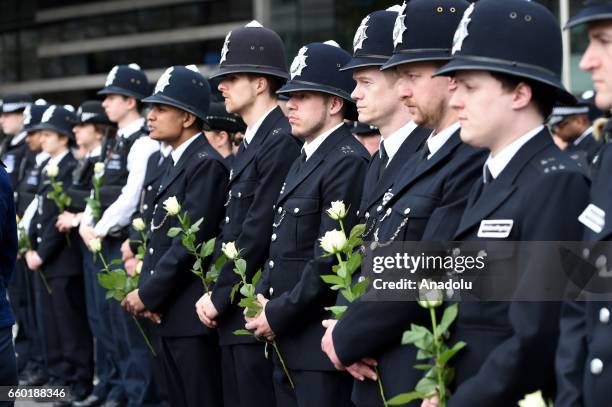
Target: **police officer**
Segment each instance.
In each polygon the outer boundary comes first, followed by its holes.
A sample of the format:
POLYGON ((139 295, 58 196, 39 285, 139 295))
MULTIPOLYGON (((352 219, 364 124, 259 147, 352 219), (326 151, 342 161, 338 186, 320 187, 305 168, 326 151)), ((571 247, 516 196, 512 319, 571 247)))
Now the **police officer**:
POLYGON ((23 132, 23 112, 26 107, 32 103, 32 97, 27 94, 9 94, 4 97, 2 105, 2 111, 0 115, 0 124, 2 127, 2 131, 7 137, 3 141, 0 151, 0 157, 6 165, 6 171, 11 177, 13 188, 17 185, 20 164, 25 155, 27 150, 27 146, 25 142, 26 133, 23 132))
MULTIPOLYGON (((109 119, 118 125, 117 135, 104 160, 105 164, 100 193, 101 214, 100 219, 92 219, 90 208, 86 209, 79 232, 86 243, 97 237, 103 238, 102 245, 104 257, 109 260, 121 258, 121 245, 127 236, 132 214, 136 210, 146 170, 147 161, 150 155, 159 149, 159 143, 149 138, 144 127, 144 119, 140 116, 141 99, 149 94, 149 85, 145 74, 137 64, 117 65, 108 73, 104 88, 97 93, 105 96, 103 106, 109 119)), ((126 397, 129 404, 140 405, 144 403, 155 403, 157 399, 151 368, 151 355, 131 317, 114 301, 109 303, 105 300, 99 304, 111 342, 107 346, 115 352, 114 360, 121 375, 121 389, 106 396, 114 402, 126 397)), ((100 301, 105 297, 101 289, 100 301)))
MULTIPOLYGON (((325 233, 338 227, 337 221, 330 218, 326 211, 334 201, 343 201, 348 208, 357 208, 361 197, 362 187, 370 156, 366 149, 354 138, 343 119, 355 119, 355 107, 350 95, 355 85, 349 72, 337 70, 350 60, 351 56, 334 42, 307 44, 300 49, 291 66, 291 80, 278 91, 290 97, 287 105, 292 134, 305 140, 301 155, 294 163, 286 178, 276 203, 270 251, 260 284, 258 300, 263 306, 262 312, 253 319, 247 318, 246 328, 254 331, 254 335, 276 340, 295 388, 292 389, 279 360, 274 357, 274 381, 277 404, 284 406, 350 406, 351 377, 343 372, 336 372, 333 366, 320 350, 320 339, 323 333, 321 321, 330 315, 324 307, 334 305, 336 295, 321 279, 321 275, 331 274, 334 257, 324 257, 319 240, 325 233)), ((357 220, 356 212, 352 212, 345 220, 345 226, 349 231, 357 220)))
MULTIPOLYGON (((11 181, 0 160, 0 197, 2 204, 0 208, 0 223, 1 227, 0 240, 0 342, 0 386, 16 386, 18 382, 16 362, 12 339, 12 327, 15 322, 6 293, 6 289, 11 277, 14 268, 18 245, 15 218, 15 211, 11 181)), ((7 403, 9 407, 13 403, 7 403)))
MULTIPOLYGON (((609 346, 609 339, 612 332, 610 322, 611 301, 596 301, 598 297, 594 295, 586 297, 584 302, 564 302, 561 324, 561 332, 556 360, 557 384, 556 406, 599 406, 608 404, 612 393, 609 383, 612 377, 612 353, 609 346)), ((589 44, 580 61, 580 68, 591 73, 596 92, 595 101, 598 108, 606 111, 612 108, 612 79, 609 74, 612 70, 612 59, 607 38, 612 35, 612 1, 585 1, 581 11, 568 22, 567 29, 587 25, 589 44)), ((609 175, 612 163, 612 152, 609 143, 605 143, 595 164, 589 204, 584 207, 579 219, 585 226, 584 241, 607 241, 611 239, 612 233, 607 213, 612 211, 612 192, 610 188, 609 175)), ((601 269, 592 281, 607 288, 607 274, 610 251, 604 243, 604 252, 597 254, 591 254, 591 260, 601 269)))
POLYGON ((234 156, 232 151, 232 147, 235 134, 239 132, 243 134, 247 126, 237 114, 227 112, 223 103, 213 102, 210 107, 208 117, 207 115, 208 128, 204 133, 208 140, 226 160, 227 164, 231 168, 234 160, 234 156))
POLYGON ((154 93, 143 101, 154 104, 147 118, 151 136, 172 146, 171 160, 154 200, 154 210, 150 224, 149 245, 142 267, 142 273, 149 273, 147 280, 127 296, 123 304, 129 311, 139 314, 144 313, 158 323, 157 329, 162 341, 162 359, 170 404, 178 406, 223 406, 220 371, 220 357, 215 332, 201 324, 193 308, 203 289, 200 279, 189 271, 195 261, 181 242, 181 237, 171 238, 166 235, 170 228, 180 226, 177 217, 164 212, 163 202, 174 196, 181 205, 181 214, 187 213, 193 221, 204 218, 196 238, 197 242, 205 241, 218 235, 224 211, 222 196, 225 190, 229 174, 221 156, 208 142, 201 132, 210 103, 210 88, 206 79, 192 66, 175 66, 167 69, 157 83, 154 93))
MULTIPOLYGON (((400 77, 397 85, 404 104, 408 106, 414 121, 419 125, 433 130, 419 151, 409 159, 400 171, 401 175, 384 195, 381 203, 370 211, 370 217, 375 216, 375 227, 371 236, 374 244, 386 245, 393 242, 449 239, 458 224, 469 190, 481 172, 485 152, 460 142, 458 115, 448 106, 453 82, 447 78, 432 78, 433 73, 451 57, 451 45, 456 26, 469 3, 462 0, 448 0, 436 2, 425 0, 413 0, 402 5, 394 26, 394 53, 381 69, 396 69, 400 77)), ((401 393, 412 391, 424 374, 405 361, 416 361, 416 348, 401 345, 401 335, 412 323, 427 324, 426 315, 416 303, 369 301, 358 300, 350 305, 343 317, 334 327, 334 321, 326 322, 328 328, 322 343, 323 348, 338 369, 346 368, 359 381, 378 378, 371 365, 376 359, 384 388, 385 398, 391 398, 401 393)), ((355 386, 364 390, 361 396, 353 399, 358 405, 373 406, 384 405, 380 395, 370 384, 368 393, 365 386, 355 386)))
MULTIPOLYGON (((276 92, 288 77, 284 46, 278 34, 253 22, 242 28, 232 31, 226 36, 218 72, 212 76, 222 78, 218 88, 224 97, 226 110, 230 113, 238 113, 247 125, 243 141, 234 161, 225 198, 226 212, 222 232, 218 240, 224 242, 235 242, 247 264, 247 275, 249 279, 263 266, 271 243, 266 237, 272 233, 273 213, 272 209, 287 173, 295 158, 299 156, 301 142, 291 135, 289 124, 276 102, 276 92)), ((201 320, 210 327, 218 326, 220 344, 222 349, 224 402, 227 406, 257 406, 274 404, 271 362, 266 359, 263 344, 250 337, 233 335, 235 330, 243 328, 244 322, 242 310, 229 299, 232 287, 241 280, 234 272, 232 263, 228 262, 222 270, 211 294, 203 296, 196 308, 201 320)))
POLYGON ((37 209, 30 222, 29 235, 32 249, 25 254, 29 270, 40 272, 44 276, 51 292, 48 292, 40 277, 35 279, 37 298, 36 304, 40 307, 45 338, 45 351, 47 365, 52 385, 72 386, 72 396, 76 401, 85 398, 91 389, 93 380, 93 343, 86 316, 81 254, 78 248, 76 232, 70 233, 61 233, 55 226, 59 212, 57 205, 48 195, 52 188, 51 182, 60 182, 64 185, 68 185, 77 162, 69 149, 75 143, 72 127, 76 119, 75 114, 61 106, 51 105, 45 110, 40 123, 31 129, 39 131, 43 150, 50 155, 41 175, 35 200, 30 205, 37 209))
POLYGON ((374 227, 375 209, 381 202, 385 193, 390 190, 396 180, 403 165, 421 146, 432 131, 418 126, 413 120, 407 106, 402 103, 396 86, 399 76, 395 69, 381 71, 380 67, 390 58, 393 51, 393 26, 397 16, 397 11, 386 10, 372 13, 364 18, 356 32, 353 43, 354 51, 353 58, 340 70, 350 70, 357 85, 350 96, 356 101, 359 121, 377 127, 382 137, 378 152, 373 158, 365 180, 364 191, 359 208, 360 223, 366 223, 366 230, 363 237, 365 241, 370 240, 374 227), (372 221, 369 219, 372 212, 372 221))
POLYGON ((372 157, 378 153, 380 145, 381 137, 380 133, 376 127, 363 123, 358 122, 360 121, 354 121, 351 127, 351 131, 352 133, 368 151, 372 157))
POLYGON ((590 169, 590 165, 597 153, 601 148, 602 143, 595 139, 593 132, 593 127, 589 119, 589 105, 579 103, 574 105, 562 105, 554 107, 551 115, 548 120, 548 126, 550 127, 556 142, 558 146, 569 154, 571 158, 575 160, 586 169, 590 169))
MULTIPOLYGON (((467 206, 453 240, 486 242, 575 241, 580 239, 583 229, 576 219, 587 203, 589 181, 584 170, 557 148, 544 124, 555 103, 570 103, 575 99, 561 84, 562 44, 558 23, 550 11, 536 2, 482 0, 470 6, 458 27, 453 44, 453 59, 435 75, 454 75, 457 86, 449 104, 458 114, 462 123, 461 137, 466 143, 490 150, 481 176, 470 192, 467 206), (499 28, 493 32, 491 25, 499 28)), ((469 345, 458 353, 453 363, 456 368, 455 383, 449 406, 498 405, 514 405, 527 394, 540 389, 549 398, 554 390, 554 352, 559 333, 560 302, 537 302, 545 292, 539 288, 550 281, 561 268, 559 260, 552 257, 544 263, 536 256, 531 257, 525 249, 513 252, 507 245, 505 249, 487 253, 487 272, 491 273, 511 257, 512 263, 522 266, 511 272, 521 274, 515 289, 522 301, 461 302, 451 341, 463 340, 469 345), (533 295, 523 296, 525 282, 534 282, 528 289, 533 295)))

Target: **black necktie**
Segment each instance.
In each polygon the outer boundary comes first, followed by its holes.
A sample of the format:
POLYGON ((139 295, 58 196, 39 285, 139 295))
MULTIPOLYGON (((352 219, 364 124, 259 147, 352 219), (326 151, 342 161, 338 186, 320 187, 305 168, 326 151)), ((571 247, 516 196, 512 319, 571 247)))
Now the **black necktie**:
POLYGON ((382 178, 383 174, 386 169, 389 159, 388 155, 384 146, 384 141, 381 143, 379 152, 380 156, 379 179, 382 178))
POLYGON ((426 142, 425 142, 422 147, 420 153, 420 160, 423 161, 427 161, 430 154, 430 151, 428 147, 428 143, 426 142))
POLYGON ((160 160, 159 158, 157 166, 159 167, 163 165, 166 160, 167 157, 163 155, 165 154, 160 154, 160 160))
POLYGON ((242 153, 246 150, 248 146, 248 143, 244 138, 242 142, 239 147, 237 155, 241 154, 242 153))
POLYGON ((485 164, 484 170, 483 181, 485 185, 485 187, 491 184, 494 180, 492 174, 489 169, 489 166, 485 164))
POLYGON ((304 149, 302 149, 298 164, 296 168, 296 173, 299 173, 304 166, 307 158, 306 153, 304 149))

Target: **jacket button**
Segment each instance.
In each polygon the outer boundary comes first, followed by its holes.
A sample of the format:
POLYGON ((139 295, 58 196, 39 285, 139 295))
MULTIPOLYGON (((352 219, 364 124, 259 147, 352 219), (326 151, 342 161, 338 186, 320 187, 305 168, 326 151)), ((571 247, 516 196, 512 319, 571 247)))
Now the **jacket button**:
POLYGON ((150 270, 150 275, 153 275, 154 274, 154 270, 150 270))
POLYGON ((39 228, 39 231, 42 227, 42 226, 39 222, 36 226, 38 230, 39 228))
POLYGON ((41 237, 37 237, 37 243, 41 243, 42 242, 42 238, 41 237))
POLYGON ((583 257, 583 258, 588 259, 590 255, 590 250, 588 248, 584 248, 582 253, 583 257))
POLYGON ((608 308, 604 307, 603 306, 600 310, 599 315, 599 319, 602 324, 608 324, 610 320, 610 312, 608 308))
POLYGON ((225 222, 226 224, 230 223, 230 219, 229 216, 226 216, 225 218, 225 222))
POLYGON ((268 264, 270 269, 273 269, 274 267, 274 263, 271 259, 268 264))
POLYGON ((598 375, 602 373, 603 369, 603 363, 600 358, 595 358, 591 360, 590 365, 590 372, 594 375, 598 375))
POLYGON ((272 288, 274 287, 270 287, 269 290, 269 296, 273 296, 274 289, 272 288))
POLYGON ((359 216, 360 212, 359 209, 356 213, 356 216, 359 216))
POLYGON ((149 252, 152 256, 154 252, 154 249, 153 248, 149 248, 149 252))
POLYGON ((298 208, 294 208, 294 213, 297 213, 295 214, 299 213, 300 209, 298 208))
POLYGON ((363 276, 359 276, 358 278, 358 282, 362 282, 365 281, 365 277, 363 276))
POLYGON ((238 192, 237 195, 238 198, 241 198, 241 192, 238 192))
POLYGON ((364 216, 365 216, 366 219, 369 219, 370 215, 369 211, 368 213, 367 211, 364 216))
POLYGON ((150 185, 148 186, 147 187, 147 191, 152 191, 152 186, 150 185))
POLYGON ((148 209, 148 205, 146 204, 144 204, 143 207, 144 210, 147 210, 148 209))
POLYGON ((271 239, 274 243, 275 240, 276 242, 277 236, 274 232, 271 237, 271 239))
POLYGON ((486 257, 487 255, 487 254, 486 250, 482 249, 484 250, 480 250, 477 254, 477 257, 486 257))
POLYGON ((452 254, 454 256, 459 256, 461 252, 461 250, 459 248, 455 247, 454 249, 453 247, 452 254))
POLYGON ((280 215, 282 212, 282 210, 283 208, 279 206, 277 210, 280 215))
POLYGON ((382 205, 379 205, 377 208, 377 212, 383 211, 381 210, 383 209, 382 205))

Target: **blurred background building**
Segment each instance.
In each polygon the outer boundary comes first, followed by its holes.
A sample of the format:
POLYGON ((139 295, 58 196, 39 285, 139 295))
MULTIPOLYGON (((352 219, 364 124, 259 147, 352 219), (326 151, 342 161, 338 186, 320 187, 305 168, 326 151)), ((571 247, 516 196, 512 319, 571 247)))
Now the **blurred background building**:
MULTIPOLYGON (((0 5, 0 95, 12 92, 27 92, 54 102, 77 104, 86 99, 95 97, 95 91, 103 85, 107 72, 115 65, 135 62, 145 69, 152 84, 167 66, 197 64, 206 74, 219 62, 221 48, 227 31, 256 19, 278 32, 286 43, 288 63, 302 45, 309 42, 334 39, 351 52, 353 35, 361 20, 369 12, 391 6, 396 2, 378 0, 86 0, 1 0, 0 5)), ((567 62, 567 80, 575 94, 590 88, 590 77, 577 69, 580 56, 586 45, 586 34, 579 29, 567 34, 571 55, 567 62)), ((571 14, 576 13, 581 2, 572 0, 540 0, 559 17, 564 7, 571 14)))

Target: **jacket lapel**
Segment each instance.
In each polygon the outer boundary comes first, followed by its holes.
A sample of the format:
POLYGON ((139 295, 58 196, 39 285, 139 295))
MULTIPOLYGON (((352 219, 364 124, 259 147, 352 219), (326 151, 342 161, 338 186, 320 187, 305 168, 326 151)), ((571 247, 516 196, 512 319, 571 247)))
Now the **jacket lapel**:
POLYGON ((187 148, 180 158, 178 162, 173 167, 169 168, 169 174, 164 177, 155 198, 156 201, 169 187, 178 177, 182 173, 184 169, 185 163, 188 162, 193 155, 204 146, 208 143, 207 142, 204 135, 200 134, 187 148))
MULTIPOLYGON (((314 171, 325 159, 327 155, 336 145, 345 140, 346 135, 352 136, 345 124, 330 134, 330 135, 317 149, 304 165, 298 173, 295 172, 295 162, 288 174, 286 180, 286 184, 282 194, 280 194, 276 204, 281 202, 290 195, 290 193, 314 171)), ((299 156, 296 160, 300 160, 299 156)))
POLYGON ((230 185, 238 176, 248 165, 254 158, 259 146, 265 141, 272 129, 281 118, 284 117, 281 108, 277 107, 273 110, 272 110, 264 120, 247 148, 242 151, 235 158, 232 170, 230 173, 230 185))
MULTIPOLYGON (((401 174, 399 172, 401 167, 405 165, 407 160, 415 154, 421 147, 431 132, 431 130, 420 127, 417 127, 404 142, 389 164, 382 177, 377 183, 372 193, 367 196, 367 205, 364 209, 365 211, 377 203, 392 186, 401 174)), ((375 175, 378 176, 378 168, 375 175)))

